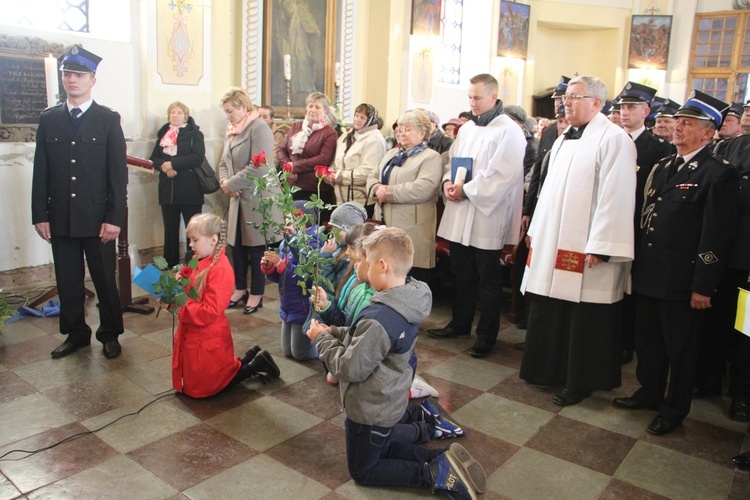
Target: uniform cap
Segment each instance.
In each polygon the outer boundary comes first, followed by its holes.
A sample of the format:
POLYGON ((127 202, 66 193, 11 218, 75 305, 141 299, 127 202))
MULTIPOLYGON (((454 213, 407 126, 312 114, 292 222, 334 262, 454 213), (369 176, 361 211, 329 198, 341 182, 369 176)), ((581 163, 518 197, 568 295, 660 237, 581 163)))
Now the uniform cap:
POLYGON ((84 49, 78 45, 74 45, 60 57, 61 64, 60 71, 67 71, 81 73, 95 73, 102 58, 84 49))

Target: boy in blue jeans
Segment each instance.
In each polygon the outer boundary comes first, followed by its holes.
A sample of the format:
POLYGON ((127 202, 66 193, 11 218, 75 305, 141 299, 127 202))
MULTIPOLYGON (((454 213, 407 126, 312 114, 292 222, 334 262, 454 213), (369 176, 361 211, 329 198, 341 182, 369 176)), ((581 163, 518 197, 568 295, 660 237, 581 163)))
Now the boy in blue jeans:
POLYGON ((320 358, 339 380, 341 397, 347 416, 345 423, 348 468, 352 478, 360 485, 430 487, 435 491, 473 499, 486 488, 486 478, 483 468, 460 444, 454 443, 449 449, 432 450, 395 438, 392 428, 402 419, 408 404, 408 392, 411 385, 412 371, 409 360, 417 338, 420 323, 429 315, 432 299, 428 285, 406 276, 412 265, 414 249, 410 239, 402 229, 389 228, 375 232, 364 241, 369 283, 376 291, 367 307, 363 308, 351 327, 330 327, 313 321, 306 335, 316 343, 320 358))

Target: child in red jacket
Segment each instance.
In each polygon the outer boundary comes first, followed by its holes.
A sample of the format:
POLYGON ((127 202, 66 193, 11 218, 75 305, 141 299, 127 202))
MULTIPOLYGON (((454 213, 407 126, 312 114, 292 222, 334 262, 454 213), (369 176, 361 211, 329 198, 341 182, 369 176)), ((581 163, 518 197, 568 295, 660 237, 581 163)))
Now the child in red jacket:
POLYGON ((234 276, 232 268, 225 254, 226 236, 226 223, 213 214, 197 214, 187 224, 186 233, 190 246, 199 261, 198 266, 190 278, 191 282, 186 288, 195 287, 199 293, 198 299, 189 299, 186 305, 180 308, 178 313, 179 323, 174 340, 172 368, 173 389, 196 398, 210 397, 252 376, 278 377, 281 373, 270 354, 255 344, 240 358, 235 357, 229 322, 225 315, 225 309, 234 288, 234 276))

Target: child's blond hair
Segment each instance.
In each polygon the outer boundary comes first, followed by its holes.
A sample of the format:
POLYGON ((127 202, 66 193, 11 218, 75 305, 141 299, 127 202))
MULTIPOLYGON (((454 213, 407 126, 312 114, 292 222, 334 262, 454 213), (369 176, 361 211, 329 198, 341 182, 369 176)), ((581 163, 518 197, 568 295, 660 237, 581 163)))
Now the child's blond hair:
POLYGON ((219 238, 214 251, 213 259, 211 265, 196 275, 194 287, 201 293, 205 282, 205 276, 208 271, 216 262, 220 254, 221 249, 226 246, 227 230, 227 226, 226 222, 214 214, 203 213, 193 216, 189 221, 185 230, 185 234, 189 238, 191 234, 196 234, 205 237, 211 237, 215 235, 219 238))
POLYGON ((396 276, 405 277, 413 265, 414 247, 411 239, 403 229, 392 227, 378 230, 373 233, 364 240, 363 247, 367 255, 378 260, 382 259, 391 265, 396 276))

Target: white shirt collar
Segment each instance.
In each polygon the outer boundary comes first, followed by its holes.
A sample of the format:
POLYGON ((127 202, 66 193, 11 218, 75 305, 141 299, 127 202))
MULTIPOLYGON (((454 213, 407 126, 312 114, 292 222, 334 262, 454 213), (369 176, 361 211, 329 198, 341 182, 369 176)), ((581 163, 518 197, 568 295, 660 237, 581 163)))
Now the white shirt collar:
POLYGON ((81 115, 87 111, 93 103, 93 99, 89 99, 89 100, 79 105, 78 106, 74 105, 69 101, 66 102, 68 112, 69 112, 74 108, 78 107, 81 111, 81 115))
POLYGON ((634 141, 645 131, 645 125, 635 131, 630 133, 631 136, 634 141))

